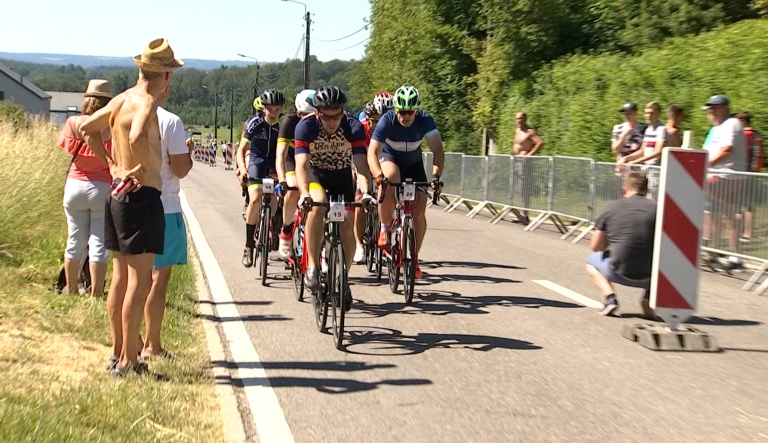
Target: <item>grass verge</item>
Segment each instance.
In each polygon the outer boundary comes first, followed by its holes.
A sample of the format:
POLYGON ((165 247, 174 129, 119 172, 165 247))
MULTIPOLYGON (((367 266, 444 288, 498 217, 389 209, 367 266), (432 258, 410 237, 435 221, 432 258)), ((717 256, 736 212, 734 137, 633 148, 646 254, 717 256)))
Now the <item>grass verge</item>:
POLYGON ((36 122, 28 130, 17 131, 0 123, 0 183, 0 242, 0 377, 7 381, 0 385, 0 441, 82 442, 87 441, 131 442, 138 441, 224 441, 220 410, 210 369, 203 327, 196 313, 195 275, 192 266, 175 267, 169 287, 163 331, 164 344, 180 358, 176 363, 152 362, 150 368, 167 373, 169 381, 161 382, 133 377, 123 380, 112 380, 104 369, 110 343, 104 300, 56 293, 50 289, 58 272, 66 234, 66 225, 61 204, 68 157, 55 147, 56 132, 44 123, 36 122))

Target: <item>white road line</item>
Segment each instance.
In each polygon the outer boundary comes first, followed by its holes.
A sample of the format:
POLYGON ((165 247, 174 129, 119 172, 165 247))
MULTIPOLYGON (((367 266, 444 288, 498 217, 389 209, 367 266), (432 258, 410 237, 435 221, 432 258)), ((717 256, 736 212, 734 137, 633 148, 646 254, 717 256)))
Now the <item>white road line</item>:
POLYGON ((220 267, 186 198, 184 191, 180 191, 182 209, 187 221, 187 225, 199 256, 201 264, 207 278, 213 301, 216 305, 219 317, 228 318, 223 324, 224 333, 237 368, 237 379, 243 380, 245 393, 254 418, 257 431, 261 443, 293 443, 294 439, 278 400, 242 321, 227 285, 220 267))
POLYGON ((558 293, 575 301, 587 307, 598 309, 602 308, 603 304, 598 301, 580 294, 576 292, 552 282, 547 280, 533 280, 533 282, 558 293))

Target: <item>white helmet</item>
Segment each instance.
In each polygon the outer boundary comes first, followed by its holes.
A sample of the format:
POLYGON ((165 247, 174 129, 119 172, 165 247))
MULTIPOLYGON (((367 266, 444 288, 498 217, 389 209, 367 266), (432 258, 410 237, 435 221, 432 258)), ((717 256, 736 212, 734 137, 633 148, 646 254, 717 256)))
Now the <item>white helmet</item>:
POLYGON ((306 89, 297 94, 295 101, 295 106, 297 111, 302 114, 307 114, 314 113, 315 107, 311 103, 313 98, 316 91, 314 90, 306 89))

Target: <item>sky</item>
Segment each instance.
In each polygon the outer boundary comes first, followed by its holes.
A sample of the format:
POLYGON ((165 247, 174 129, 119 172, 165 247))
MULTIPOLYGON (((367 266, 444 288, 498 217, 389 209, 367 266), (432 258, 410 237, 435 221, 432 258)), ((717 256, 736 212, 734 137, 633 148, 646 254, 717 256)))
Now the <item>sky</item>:
MULTIPOLYGON (((3 2, 3 22, 0 28, 0 51, 108 56, 135 56, 150 41, 159 37, 167 37, 178 58, 226 60, 239 59, 237 54, 241 53, 265 62, 283 61, 294 56, 305 30, 303 5, 277 0, 220 0, 216 2, 199 0, 135 0, 128 2, 105 0, 37 0, 32 2, 20 1, 3 2)), ((323 61, 335 59, 361 59, 365 50, 365 43, 359 44, 369 37, 370 30, 364 30, 348 38, 334 42, 320 41, 342 38, 363 28, 370 14, 369 0, 303 0, 312 16, 313 24, 310 34, 310 53, 323 61)))

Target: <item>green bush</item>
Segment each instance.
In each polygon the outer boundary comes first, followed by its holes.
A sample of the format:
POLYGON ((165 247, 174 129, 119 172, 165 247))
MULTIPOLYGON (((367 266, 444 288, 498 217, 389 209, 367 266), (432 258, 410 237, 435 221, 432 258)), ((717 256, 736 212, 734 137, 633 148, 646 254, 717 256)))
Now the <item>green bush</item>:
POLYGON ((543 153, 590 157, 602 160, 611 160, 610 139, 612 126, 623 121, 618 111, 624 101, 638 102, 641 116, 644 103, 655 100, 661 103, 663 110, 662 121, 666 121, 666 107, 674 102, 686 108, 686 120, 682 129, 694 131, 694 146, 702 145, 709 126, 705 112, 698 109, 711 95, 723 93, 730 97, 732 113, 748 110, 753 114, 753 127, 768 132, 768 40, 768 20, 749 20, 704 34, 668 40, 661 48, 645 50, 634 56, 620 54, 576 55, 560 59, 551 65, 536 72, 526 82, 519 82, 507 92, 507 99, 500 116, 497 141, 502 153, 512 151, 515 123, 514 116, 517 111, 524 110, 528 115, 529 124, 536 128, 546 141, 543 153))
POLYGON ((0 123, 8 123, 15 129, 26 128, 28 124, 28 119, 25 111, 23 107, 12 100, 2 100, 0 103, 0 123))

